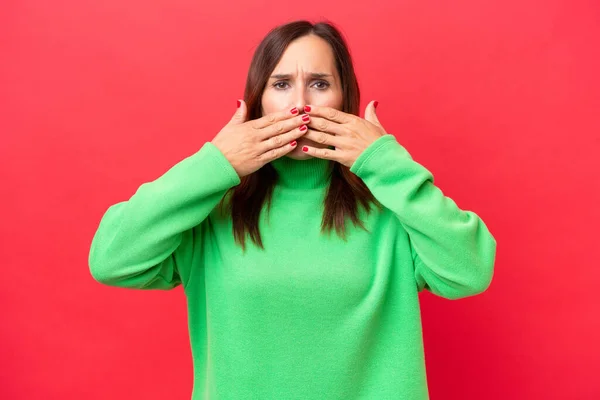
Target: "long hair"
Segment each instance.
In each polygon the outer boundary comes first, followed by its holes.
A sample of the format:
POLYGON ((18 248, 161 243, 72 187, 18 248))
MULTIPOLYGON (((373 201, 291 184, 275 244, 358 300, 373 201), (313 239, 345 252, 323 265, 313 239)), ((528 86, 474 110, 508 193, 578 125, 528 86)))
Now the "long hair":
MULTIPOLYGON (((324 39, 332 48, 336 66, 341 82, 343 101, 342 112, 358 115, 360 102, 360 93, 350 54, 344 39, 340 33, 331 23, 323 22, 313 24, 307 21, 301 20, 282 25, 271 30, 258 46, 253 56, 247 76, 244 97, 248 111, 248 121, 262 117, 261 99, 270 75, 275 68, 289 44, 298 38, 312 34, 324 39)), ((264 249, 259 229, 259 218, 265 202, 270 210, 273 190, 279 175, 269 162, 254 173, 242 177, 240 184, 229 189, 221 202, 221 210, 227 207, 233 222, 233 232, 235 240, 245 250, 246 233, 258 247, 264 249)), ((368 214, 371 210, 370 203, 381 206, 361 179, 340 163, 332 161, 331 178, 325 198, 321 232, 331 232, 333 228, 342 239, 346 239, 346 219, 348 218, 357 226, 366 229, 359 217, 359 203, 368 214)))

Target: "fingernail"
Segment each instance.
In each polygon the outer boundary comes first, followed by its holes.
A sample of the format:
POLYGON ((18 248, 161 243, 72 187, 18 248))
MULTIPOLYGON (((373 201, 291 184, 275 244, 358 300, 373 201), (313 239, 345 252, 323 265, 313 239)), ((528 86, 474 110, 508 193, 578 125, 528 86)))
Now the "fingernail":
POLYGON ((302 121, 307 122, 310 120, 310 116, 308 115, 303 115, 302 117, 302 121))
POLYGON ((305 125, 303 125, 298 129, 303 132, 307 130, 307 126, 305 125))
POLYGON ((298 142, 294 141, 289 144, 293 147, 297 145, 297 143, 298 142))
POLYGON ((375 109, 378 105, 378 101, 375 101, 374 104, 375 109))
POLYGON ((310 112, 311 111, 311 107, 307 105, 305 107, 304 105, 304 109, 306 112, 310 112))
POLYGON ((237 107, 238 109, 241 105, 241 101, 239 100, 237 100, 237 107))
POLYGON ((304 146, 302 149, 303 152, 307 152, 308 151, 308 147, 304 146))
POLYGON ((298 107, 295 107, 291 109, 290 112, 294 115, 298 113, 299 112, 297 108, 298 107))

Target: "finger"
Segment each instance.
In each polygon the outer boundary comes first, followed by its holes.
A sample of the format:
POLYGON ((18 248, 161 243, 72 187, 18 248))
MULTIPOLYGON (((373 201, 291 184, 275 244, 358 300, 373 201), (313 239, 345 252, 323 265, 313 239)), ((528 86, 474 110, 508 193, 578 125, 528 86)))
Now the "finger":
POLYGON ((295 149, 297 145, 296 141, 290 142, 292 143, 287 143, 281 147, 273 148, 263 153, 259 157, 259 161, 264 164, 268 163, 285 155, 295 149))
POLYGON ((303 151, 308 154, 314 157, 324 159, 337 161, 341 163, 341 154, 340 150, 334 150, 326 148, 317 148, 310 146, 303 146, 303 151))
POLYGON ((372 101, 366 106, 365 111, 365 120, 366 120, 376 125, 381 127, 382 126, 378 119, 376 112, 376 108, 378 104, 378 102, 376 101, 372 101))
POLYGON ((347 138, 339 136, 335 136, 324 132, 318 131, 311 129, 309 129, 307 133, 302 136, 317 143, 329 146, 333 146, 337 148, 344 148, 347 143, 347 138))
POLYGON ((259 152, 263 153, 268 151, 272 149, 278 148, 299 138, 305 135, 308 129, 304 124, 302 126, 285 133, 278 135, 273 136, 267 140, 264 141, 259 144, 259 152))
POLYGON ((335 122, 342 124, 347 124, 352 122, 356 116, 349 114, 343 112, 334 108, 322 106, 315 106, 312 105, 304 107, 305 112, 312 116, 322 117, 335 122))
POLYGON ((262 117, 255 120, 252 124, 253 128, 257 129, 261 129, 283 120, 289 119, 299 114, 299 110, 295 107, 291 108, 293 109, 272 113, 268 114, 262 117))
POLYGON ((287 119, 282 121, 277 122, 264 128, 260 129, 259 133, 259 137, 264 140, 280 135, 307 124, 310 122, 310 116, 306 115, 299 115, 291 119, 287 119))
POLYGON ((244 100, 238 99, 237 102, 237 107, 236 111, 232 117, 230 121, 230 124, 236 125, 244 123, 246 120, 247 112, 247 108, 246 104, 244 100))
POLYGON ((352 131, 345 126, 340 124, 321 117, 312 116, 308 126, 313 129, 318 131, 325 132, 340 136, 345 136, 347 137, 352 135, 352 131))

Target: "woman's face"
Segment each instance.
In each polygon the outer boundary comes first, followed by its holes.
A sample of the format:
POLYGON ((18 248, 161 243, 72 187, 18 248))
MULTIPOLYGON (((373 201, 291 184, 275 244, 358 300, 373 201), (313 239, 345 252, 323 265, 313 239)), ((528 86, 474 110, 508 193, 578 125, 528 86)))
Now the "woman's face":
MULTIPOLYGON (((297 39, 288 46, 267 82, 261 101, 263 115, 279 111, 289 110, 296 106, 302 115, 304 111, 304 105, 310 105, 327 106, 341 110, 342 104, 342 90, 332 50, 326 41, 315 35, 309 35, 297 39)), ((291 158, 300 160, 312 157, 302 151, 302 146, 307 145, 322 148, 326 146, 305 138, 301 136, 295 149, 286 155, 291 158)))

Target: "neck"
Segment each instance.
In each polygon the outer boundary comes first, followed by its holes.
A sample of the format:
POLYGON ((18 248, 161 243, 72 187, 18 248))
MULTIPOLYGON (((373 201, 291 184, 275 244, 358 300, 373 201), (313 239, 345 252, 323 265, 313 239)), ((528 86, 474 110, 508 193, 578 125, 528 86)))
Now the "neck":
POLYGON ((321 188, 327 186, 330 180, 333 163, 328 160, 313 157, 303 160, 297 160, 284 156, 271 162, 271 164, 277 172, 279 177, 277 183, 284 187, 307 189, 321 188))

